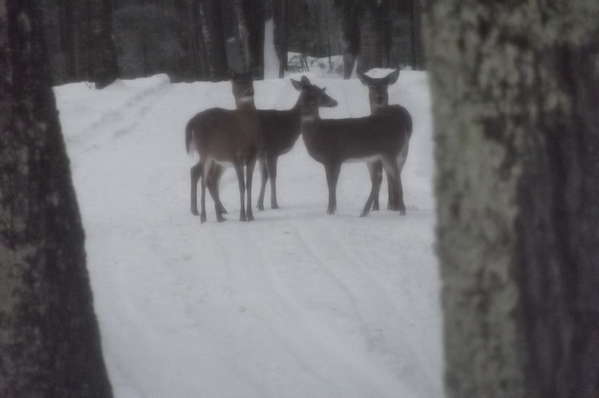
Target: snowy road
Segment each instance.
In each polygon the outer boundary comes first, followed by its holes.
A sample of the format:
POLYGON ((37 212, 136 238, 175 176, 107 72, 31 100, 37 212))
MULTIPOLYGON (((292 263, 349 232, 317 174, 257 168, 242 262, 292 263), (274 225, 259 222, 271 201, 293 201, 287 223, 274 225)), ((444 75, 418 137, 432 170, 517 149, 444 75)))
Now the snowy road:
MULTIPOLYGON (((437 265, 433 252, 434 211, 431 190, 431 136, 429 98, 424 74, 403 71, 398 84, 391 89, 391 103, 403 103, 414 115, 415 130, 403 179, 409 213, 405 218, 389 211, 373 212, 369 218, 357 217, 370 188, 367 171, 363 163, 343 166, 338 189, 338 214, 325 216, 327 193, 323 168, 307 155, 301 137, 293 151, 279 160, 279 210, 256 211, 254 223, 238 223, 238 188, 232 171, 226 173, 221 183, 222 197, 231 221, 216 224, 210 200, 208 222, 203 225, 189 213, 189 168, 195 160, 184 153, 184 129, 186 121, 197 112, 211 106, 233 107, 229 83, 170 84, 164 76, 120 82, 99 93, 79 83, 57 88, 57 97, 87 237, 88 261, 108 366, 117 398, 224 397, 264 398, 441 397, 440 320, 437 265)), ((361 116, 368 113, 367 92, 357 81, 317 79, 340 104, 337 108, 321 113, 325 117, 361 116)), ((257 82, 257 107, 288 109, 297 97, 287 81, 257 82)), ((380 195, 386 205, 386 190, 380 195)))

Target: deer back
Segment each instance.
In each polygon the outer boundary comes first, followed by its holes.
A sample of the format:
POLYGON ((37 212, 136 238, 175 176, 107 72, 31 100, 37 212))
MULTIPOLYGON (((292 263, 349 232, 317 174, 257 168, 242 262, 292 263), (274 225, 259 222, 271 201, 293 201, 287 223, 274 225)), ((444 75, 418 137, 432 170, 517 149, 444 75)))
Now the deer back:
POLYGON ((388 107, 373 115, 367 117, 342 119, 317 119, 312 122, 304 122, 303 129, 303 135, 306 146, 310 154, 318 161, 333 161, 366 160, 383 156, 397 156, 409 137, 411 130, 411 120, 409 120, 409 114, 406 109, 398 105, 388 107))
POLYGON ((289 110, 257 110, 258 114, 261 131, 263 135, 264 149, 267 155, 279 155, 287 152, 293 147, 301 132, 300 114, 298 109, 293 108, 289 110))
POLYGON ((248 156, 255 156, 260 144, 260 134, 259 121, 255 109, 241 109, 231 110, 219 108, 212 108, 199 113, 188 122, 188 129, 191 133, 194 149, 203 156, 208 156, 220 161, 232 161, 237 158, 244 158, 248 156))

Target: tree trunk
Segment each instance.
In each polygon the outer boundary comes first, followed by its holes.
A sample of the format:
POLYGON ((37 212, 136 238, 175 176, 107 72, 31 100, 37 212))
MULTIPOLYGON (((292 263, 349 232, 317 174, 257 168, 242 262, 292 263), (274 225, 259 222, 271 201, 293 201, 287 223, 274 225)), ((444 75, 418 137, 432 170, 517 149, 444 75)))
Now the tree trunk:
POLYGON ((279 77, 283 78, 288 68, 288 22, 289 18, 288 9, 288 0, 272 0, 273 4, 273 17, 275 28, 274 35, 275 47, 279 61, 279 77))
POLYGON ((361 45, 360 41, 361 37, 360 21, 361 7, 356 1, 339 1, 335 3, 342 20, 343 44, 344 79, 349 79, 354 69, 355 63, 359 53, 361 45))
POLYGON ((367 5, 362 13, 360 31, 360 44, 359 51, 358 72, 364 72, 375 67, 389 67, 389 56, 391 45, 391 27, 389 17, 391 10, 388 1, 384 0, 373 4, 367 5))
POLYGON ((76 27, 77 25, 74 16, 74 9, 67 0, 60 0, 60 10, 61 46, 65 59, 65 72, 67 79, 72 80, 77 78, 79 67, 76 46, 77 41, 76 32, 77 31, 76 27))
POLYGON ((51 87, 43 36, 39 2, 32 0, 0 0, 0 163, 0 397, 16 397, 111 398, 112 393, 102 355, 97 322, 94 313, 84 251, 84 236, 51 87))
POLYGON ((251 70, 251 58, 249 32, 243 5, 243 0, 232 0, 232 5, 233 9, 235 30, 236 36, 233 38, 240 51, 235 55, 234 45, 229 47, 230 60, 228 61, 230 68, 238 72, 246 72, 251 70), (237 54, 240 58, 237 60, 237 54))
POLYGON ((521 0, 507 3, 466 0, 429 0, 426 19, 429 64, 434 101, 437 170, 436 185, 438 208, 438 246, 443 284, 442 300, 445 314, 446 382, 448 397, 523 398, 595 398, 599 396, 599 184, 599 30, 599 3, 594 0, 575 2, 560 0, 547 4, 521 0))
POLYGON ((248 37, 250 68, 254 77, 258 79, 262 79, 264 74, 263 67, 263 63, 264 57, 263 53, 264 47, 264 37, 265 21, 263 0, 243 0, 243 10, 247 27, 248 37))
POLYGON ((87 0, 88 4, 89 20, 89 41, 88 54, 90 79, 95 83, 96 87, 100 89, 110 84, 119 77, 119 71, 115 47, 112 35, 112 0, 87 0))
POLYGON ((214 81, 228 78, 227 73, 225 42, 222 17, 221 12, 221 7, 218 0, 202 0, 199 5, 199 15, 201 22, 202 34, 206 51, 206 58, 209 78, 214 81))
POLYGON ((410 45, 412 57, 411 63, 413 68, 416 70, 423 70, 425 63, 422 39, 422 8, 420 0, 410 0, 410 45))

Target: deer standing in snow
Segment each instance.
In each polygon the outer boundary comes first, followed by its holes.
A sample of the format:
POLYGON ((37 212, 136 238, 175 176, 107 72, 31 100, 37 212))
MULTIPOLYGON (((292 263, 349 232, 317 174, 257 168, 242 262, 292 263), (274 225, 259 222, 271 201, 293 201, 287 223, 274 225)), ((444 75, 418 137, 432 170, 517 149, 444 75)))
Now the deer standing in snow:
MULTIPOLYGON (((263 150, 259 158, 259 162, 261 174, 261 186, 257 206, 259 210, 264 210, 264 200, 266 184, 270 181, 270 195, 271 207, 275 209, 279 208, 277 197, 276 182, 278 157, 290 151, 301 134, 301 119, 300 100, 299 96, 296 104, 290 110, 256 110, 258 117, 261 131, 263 150)), ((221 208, 221 212, 226 212, 220 201, 218 194, 218 183, 221 173, 220 168, 212 170, 208 177, 207 182, 209 189, 214 201, 221 208)), ((326 107, 335 106, 337 103, 322 99, 318 106, 326 107)))
MULTIPOLYGON (((410 133, 409 113, 403 107, 395 105, 382 108, 373 115, 361 118, 333 119, 320 119, 318 110, 320 102, 335 102, 322 89, 312 84, 304 75, 300 81, 292 80, 292 84, 300 93, 299 103, 301 112, 301 122, 302 136, 309 154, 325 168, 329 194, 327 213, 334 214, 336 210, 336 188, 341 167, 344 162, 351 160, 373 161, 380 160, 389 178, 390 189, 394 190, 402 215, 405 211, 400 176, 400 155, 408 141, 410 133)), ((372 190, 360 216, 367 215, 374 200, 374 190, 372 190)))
MULTIPOLYGON (((388 87, 392 85, 397 81, 400 71, 397 69, 386 76, 381 78, 374 78, 361 73, 357 74, 361 82, 368 87, 371 114, 375 114, 389 105, 388 87)), ((379 210, 379 194, 382 181, 382 172, 383 166, 381 160, 376 160, 367 163, 371 180, 371 195, 373 198, 372 210, 379 210)), ((400 189, 402 188, 401 179, 401 172, 407 158, 410 137, 412 132, 412 121, 411 117, 405 108, 401 108, 405 115, 408 138, 399 156, 399 173, 398 177, 400 189)), ((405 214, 405 207, 395 194, 395 190, 391 189, 390 180, 390 176, 387 172, 387 179, 389 187, 388 192, 388 209, 394 210, 398 210, 405 214)))
MULTIPOLYGON (((239 186, 240 198, 240 221, 250 221, 254 219, 251 202, 252 198, 252 178, 257 156, 260 150, 261 144, 259 123, 255 108, 253 82, 250 74, 235 74, 232 80, 232 87, 237 107, 234 111, 220 108, 212 108, 196 114, 186 125, 186 147, 188 152, 197 150, 200 160, 191 169, 191 213, 198 216, 197 201, 197 183, 201 178, 201 208, 200 217, 202 223, 206 221, 205 194, 208 178, 218 180, 223 170, 223 166, 233 166, 236 172, 239 186)), ((218 191, 213 191, 213 187, 209 187, 211 195, 215 199, 215 208, 217 221, 225 221, 222 214, 226 212, 218 197, 218 191)))

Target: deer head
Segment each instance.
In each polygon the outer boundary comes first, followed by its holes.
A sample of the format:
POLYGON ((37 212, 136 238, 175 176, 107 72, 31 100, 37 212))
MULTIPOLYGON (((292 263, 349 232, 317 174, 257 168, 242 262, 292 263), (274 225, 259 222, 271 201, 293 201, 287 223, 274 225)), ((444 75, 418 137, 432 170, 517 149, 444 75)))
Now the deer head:
POLYGON ((400 72, 399 68, 382 78, 373 78, 362 73, 359 73, 358 76, 361 82, 369 88, 369 96, 371 111, 374 112, 380 108, 388 105, 388 86, 393 85, 397 80, 400 72))
POLYGON ((254 107, 254 92, 253 81, 252 77, 250 73, 237 73, 233 72, 231 75, 232 89, 236 104, 238 109, 245 107, 254 107))
POLYGON ((291 78, 291 83, 296 90, 300 91, 300 97, 298 100, 302 114, 306 116, 311 115, 318 115, 318 107, 334 107, 338 104, 336 100, 326 94, 326 88, 321 88, 312 84, 306 76, 304 76, 298 81, 291 78))

